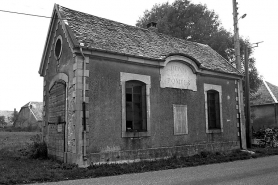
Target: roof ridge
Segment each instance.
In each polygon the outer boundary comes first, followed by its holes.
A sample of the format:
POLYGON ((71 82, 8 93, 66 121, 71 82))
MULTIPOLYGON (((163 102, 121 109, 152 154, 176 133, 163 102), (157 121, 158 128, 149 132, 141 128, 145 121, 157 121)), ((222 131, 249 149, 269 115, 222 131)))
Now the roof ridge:
MULTIPOLYGON (((273 93, 269 87, 266 81, 264 79, 263 82, 265 85, 267 89, 275 103, 277 103, 277 100, 273 93)), ((269 82, 268 81, 268 83, 269 83, 269 82)))

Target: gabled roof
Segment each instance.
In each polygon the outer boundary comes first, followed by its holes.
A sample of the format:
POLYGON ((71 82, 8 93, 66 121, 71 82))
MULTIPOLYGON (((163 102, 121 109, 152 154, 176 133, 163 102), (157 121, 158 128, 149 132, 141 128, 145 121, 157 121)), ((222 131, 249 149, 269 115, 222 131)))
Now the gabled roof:
POLYGON ((38 121, 42 121, 43 104, 42 102, 28 102, 28 103, 23 106, 22 105, 20 112, 22 109, 23 108, 29 108, 32 113, 36 119, 38 121))
POLYGON ((259 88, 256 94, 257 95, 252 95, 251 102, 252 105, 262 105, 267 104, 278 103, 277 101, 278 99, 278 87, 268 82, 263 80, 263 82, 261 86, 259 88))
POLYGON ((207 45, 191 42, 159 33, 150 30, 124 24, 73 10, 60 6, 56 4, 54 9, 57 13, 59 18, 62 18, 64 27, 67 29, 69 37, 71 37, 74 47, 81 47, 87 49, 112 53, 154 60, 164 61, 169 56, 174 54, 188 56, 196 62, 200 68, 232 74, 242 75, 241 73, 231 65, 231 64, 215 51, 207 45))

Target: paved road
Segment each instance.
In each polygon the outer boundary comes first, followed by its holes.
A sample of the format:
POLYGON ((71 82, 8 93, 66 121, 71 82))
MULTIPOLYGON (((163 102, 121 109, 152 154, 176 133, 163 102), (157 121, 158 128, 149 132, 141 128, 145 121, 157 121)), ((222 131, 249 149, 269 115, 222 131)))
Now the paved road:
POLYGON ((49 185, 76 185, 123 185, 169 185, 169 184, 176 185, 182 184, 197 185, 202 185, 206 184, 217 185, 263 185, 265 184, 274 185, 278 184, 278 155, 269 157, 239 161, 201 166, 159 171, 135 174, 124 175, 108 177, 78 180, 58 182, 54 183, 42 183, 49 185))

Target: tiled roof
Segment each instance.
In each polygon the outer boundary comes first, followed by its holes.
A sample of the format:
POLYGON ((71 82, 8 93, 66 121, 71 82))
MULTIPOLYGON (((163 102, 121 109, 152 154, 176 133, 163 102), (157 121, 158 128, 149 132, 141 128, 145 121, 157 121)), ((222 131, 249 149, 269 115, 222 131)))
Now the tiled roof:
POLYGON ((256 94, 257 95, 252 95, 251 100, 251 105, 261 105, 266 104, 275 103, 275 101, 271 94, 272 93, 274 97, 278 100, 278 87, 266 81, 259 87, 259 88, 256 94), (268 89, 269 87, 269 91, 268 89))
POLYGON ((37 121, 41 121, 43 120, 42 117, 43 107, 43 103, 41 102, 31 102, 30 107, 30 108, 34 114, 37 120, 37 121))
POLYGON ((266 82, 269 88, 273 94, 276 99, 277 101, 278 99, 278 87, 268 82, 266 82))
POLYGON ((126 55, 157 60, 163 60, 168 56, 172 54, 181 54, 192 57, 200 63, 200 67, 211 70, 235 74, 240 74, 231 64, 209 46, 193 42, 191 42, 145 29, 124 24, 73 10, 57 5, 60 14, 64 21, 68 26, 73 34, 74 39, 80 44, 80 43, 84 44, 84 47, 94 50, 126 55))

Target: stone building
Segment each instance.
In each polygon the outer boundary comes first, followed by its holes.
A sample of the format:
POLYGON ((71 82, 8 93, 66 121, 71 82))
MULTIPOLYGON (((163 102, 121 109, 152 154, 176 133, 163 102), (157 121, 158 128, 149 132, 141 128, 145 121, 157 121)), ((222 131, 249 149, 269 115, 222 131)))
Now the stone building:
POLYGON ((17 118, 14 123, 14 127, 26 128, 29 127, 31 131, 32 130, 37 130, 37 131, 41 130, 42 122, 42 115, 43 103, 41 102, 28 102, 28 103, 21 107, 21 108, 18 114, 17 118))
POLYGON ((258 131, 259 129, 274 128, 278 128, 278 87, 264 80, 263 81, 263 82, 256 94, 252 95, 250 105, 251 103, 251 109, 252 127, 254 131, 258 131))
POLYGON ((173 156, 192 155, 204 150, 211 151, 229 150, 240 147, 239 128, 239 118, 238 83, 242 76, 235 68, 209 46, 172 37, 154 31, 155 23, 150 24, 151 29, 144 29, 105 19, 69 9, 55 4, 40 67, 39 73, 44 79, 44 97, 43 136, 48 145, 48 152, 50 156, 68 163, 75 163, 80 166, 84 166, 94 163, 102 163, 136 161, 144 159, 155 159, 173 156))

